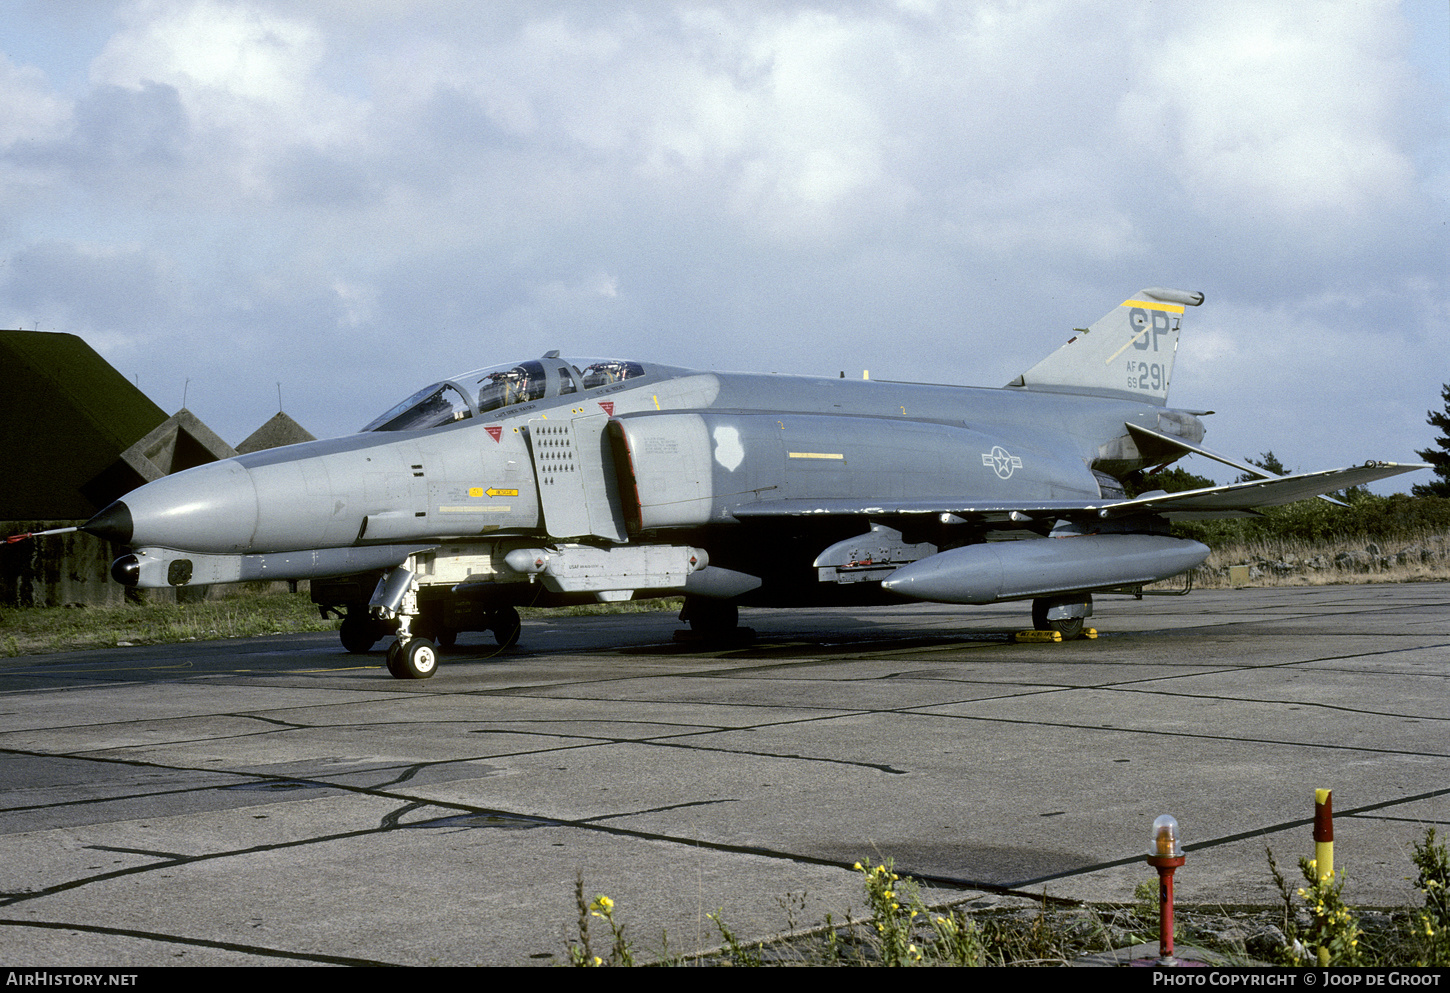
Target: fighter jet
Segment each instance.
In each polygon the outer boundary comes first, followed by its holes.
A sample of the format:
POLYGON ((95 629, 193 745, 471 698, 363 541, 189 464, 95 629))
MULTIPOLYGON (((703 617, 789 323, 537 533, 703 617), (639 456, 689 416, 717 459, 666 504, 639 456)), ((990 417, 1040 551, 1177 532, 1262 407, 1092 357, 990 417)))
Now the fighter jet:
POLYGON ((1420 468, 1375 461, 1340 470, 1278 477, 1201 447, 1206 413, 1166 407, 1182 316, 1204 301, 1201 293, 1153 287, 1142 290, 1001 389, 887 381, 703 372, 624 359, 541 358, 477 369, 428 385, 349 436, 242 455, 161 478, 124 495, 82 528, 132 549, 111 567, 119 583, 150 588, 256 580, 309 579, 324 616, 340 616, 342 645, 362 653, 393 633, 387 667, 398 678, 429 678, 458 632, 488 630, 505 647, 519 638, 519 608, 683 594, 682 619, 708 637, 735 630, 740 605, 871 605, 911 599, 959 604, 1031 601, 1034 627, 1069 637, 1081 635, 1095 592, 1138 588, 1197 567, 1209 548, 1170 534, 1172 520, 1237 516, 1420 468), (1157 490, 1128 498, 1124 482, 1190 454, 1205 456, 1256 476, 1256 481, 1169 494, 1157 490))

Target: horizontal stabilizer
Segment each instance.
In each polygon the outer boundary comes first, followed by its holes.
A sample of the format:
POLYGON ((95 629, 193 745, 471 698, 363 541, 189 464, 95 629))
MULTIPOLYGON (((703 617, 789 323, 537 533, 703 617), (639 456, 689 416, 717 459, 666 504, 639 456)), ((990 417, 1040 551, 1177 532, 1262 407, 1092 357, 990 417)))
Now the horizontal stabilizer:
POLYGON ((1371 461, 1355 467, 1279 477, 1176 493, 1151 495, 1117 503, 1103 509, 1099 516, 1110 517, 1147 511, 1182 519, 1224 516, 1270 506, 1278 506, 1365 484, 1399 474, 1430 467, 1423 464, 1401 464, 1371 461))
MULTIPOLYGON (((1184 455, 1195 454, 1234 468, 1259 479, 1272 479, 1280 477, 1248 462, 1236 460, 1174 436, 1130 423, 1124 424, 1141 451, 1166 451, 1169 455, 1164 464, 1184 455)), ((1320 493, 1319 499, 1337 506, 1346 506, 1343 502, 1320 493)))

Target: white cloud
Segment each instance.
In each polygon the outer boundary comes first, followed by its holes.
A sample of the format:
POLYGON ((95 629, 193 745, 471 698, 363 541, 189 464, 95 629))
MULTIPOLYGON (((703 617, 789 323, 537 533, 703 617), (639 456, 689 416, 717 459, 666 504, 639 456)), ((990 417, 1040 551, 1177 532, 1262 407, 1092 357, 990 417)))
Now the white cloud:
MULTIPOLYGON (((633 4, 207 0, 130 0, 79 7, 97 22, 67 36, 90 40, 91 86, 57 93, 52 38, 17 43, 0 56, 0 312, 70 330, 154 335, 153 358, 186 378, 204 367, 270 397, 283 365, 345 380, 351 410, 295 410, 316 434, 352 429, 414 381, 550 348, 699 365, 919 378, 999 385, 1142 285, 1181 285, 1209 293, 1185 334, 1175 393, 1185 402, 1224 409, 1216 433, 1255 398, 1256 357, 1272 363, 1287 416, 1321 407, 1348 366, 1390 374, 1383 352, 1422 378, 1445 374, 1445 140, 1406 122, 1444 119, 1444 98, 1406 58, 1401 11, 1380 3, 1099 5, 1031 0, 971 3, 650 2, 633 4), (1316 328, 1341 365, 1274 350, 1252 333, 1274 319, 1316 328)), ((1404 377, 1401 394, 1384 394, 1418 420, 1438 393, 1404 377)))
POLYGON ((70 107, 68 101, 51 91, 44 73, 36 67, 18 65, 0 52, 0 149, 24 142, 49 142, 61 137, 69 125, 70 107))
POLYGON ((360 144, 366 107, 358 100, 332 91, 318 73, 327 52, 322 33, 313 23, 296 16, 286 16, 260 4, 215 2, 211 0, 145 0, 124 7, 119 16, 124 26, 112 36, 90 66, 92 83, 138 90, 158 83, 175 89, 197 136, 190 153, 208 169, 224 167, 241 190, 270 195, 269 169, 292 147, 335 149, 360 144))
POLYGON ((13 252, 0 272, 0 326, 64 331, 99 338, 112 345, 160 337, 177 314, 177 308, 183 305, 172 266, 162 254, 145 244, 84 241, 41 240, 13 252))
POLYGON ((128 27, 111 38, 92 66, 93 81, 134 87, 149 79, 196 91, 220 91, 245 100, 282 106, 299 102, 324 50, 318 32, 309 25, 243 4, 224 5, 206 0, 191 0, 186 3, 140 3, 127 14, 128 27))
POLYGON ((1124 139, 1146 154, 1165 158, 1203 210, 1233 210, 1267 226, 1305 215, 1357 216, 1363 221, 1373 210, 1402 206, 1409 196, 1415 170, 1398 141, 1395 107, 1404 98, 1403 39, 1390 5, 1371 3, 1246 3, 1198 7, 1182 28, 1157 39, 1143 38, 1136 83, 1119 103, 1124 139))

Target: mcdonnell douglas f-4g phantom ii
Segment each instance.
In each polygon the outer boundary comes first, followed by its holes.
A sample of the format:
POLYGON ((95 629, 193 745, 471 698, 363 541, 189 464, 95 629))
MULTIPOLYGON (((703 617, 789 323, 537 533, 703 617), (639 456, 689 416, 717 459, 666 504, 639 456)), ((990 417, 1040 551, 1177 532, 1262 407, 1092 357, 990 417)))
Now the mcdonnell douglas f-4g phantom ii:
POLYGON ((1002 389, 987 389, 881 381, 709 373, 624 360, 537 359, 466 372, 422 389, 351 436, 258 452, 191 469, 145 484, 103 510, 83 530, 133 548, 111 568, 120 583, 144 587, 309 577, 322 610, 340 614, 343 646, 362 653, 395 628, 388 669, 398 678, 427 678, 437 669, 438 648, 462 630, 491 630, 503 646, 519 637, 518 607, 683 594, 682 619, 708 634, 736 629, 738 605, 867 605, 909 598, 966 605, 1030 599, 1035 627, 1075 637, 1092 611, 1092 592, 1144 585, 1185 572, 1205 560, 1207 547, 1169 534, 1174 519, 1237 516, 1419 468, 1378 462, 1341 470, 1278 477, 1203 449, 1200 413, 1166 407, 1182 315, 1202 294, 1152 287, 1141 291, 1002 389), (1122 481, 1193 452, 1260 477, 1253 482, 1127 498, 1122 481))

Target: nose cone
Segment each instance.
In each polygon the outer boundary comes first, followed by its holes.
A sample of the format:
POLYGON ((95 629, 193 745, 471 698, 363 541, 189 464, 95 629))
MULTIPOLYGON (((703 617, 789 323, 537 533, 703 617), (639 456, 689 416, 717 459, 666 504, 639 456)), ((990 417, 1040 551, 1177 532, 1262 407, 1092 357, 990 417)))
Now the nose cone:
POLYGON ((113 502, 84 525, 81 530, 105 540, 124 545, 130 544, 133 531, 133 522, 130 511, 124 502, 118 500, 113 502))
POLYGON ((136 546, 156 546, 188 551, 222 553, 248 550, 256 533, 258 517, 256 491, 248 471, 233 460, 208 464, 158 479, 128 493, 123 500, 111 504, 82 528, 87 532, 118 543, 136 546))

